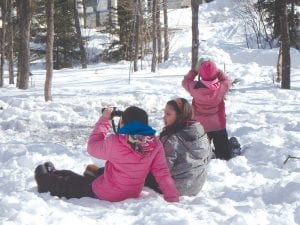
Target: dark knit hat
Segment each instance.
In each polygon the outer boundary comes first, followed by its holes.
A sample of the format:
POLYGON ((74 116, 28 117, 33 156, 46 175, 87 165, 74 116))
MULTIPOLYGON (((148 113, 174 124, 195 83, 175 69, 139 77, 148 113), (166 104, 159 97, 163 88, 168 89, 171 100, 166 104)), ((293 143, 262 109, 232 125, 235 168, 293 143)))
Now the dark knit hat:
POLYGON ((146 125, 148 125, 148 116, 146 112, 142 109, 135 106, 130 106, 123 112, 122 117, 122 121, 124 125, 128 123, 133 121, 137 121, 142 123, 146 125))

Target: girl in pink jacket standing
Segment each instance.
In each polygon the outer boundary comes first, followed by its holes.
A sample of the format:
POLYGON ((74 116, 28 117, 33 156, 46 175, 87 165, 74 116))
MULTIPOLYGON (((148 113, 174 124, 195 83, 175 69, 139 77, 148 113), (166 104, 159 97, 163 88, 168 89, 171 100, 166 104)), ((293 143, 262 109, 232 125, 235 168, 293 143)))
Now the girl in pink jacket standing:
POLYGON ((231 82, 223 71, 218 69, 213 61, 200 59, 200 60, 195 70, 190 70, 186 76, 185 74, 182 85, 190 94, 193 98, 192 102, 193 112, 193 118, 202 124, 209 137, 213 142, 215 149, 215 154, 216 158, 228 160, 231 158, 226 127, 225 103, 224 100, 225 95, 228 91, 231 85, 231 82), (198 80, 194 79, 198 76, 198 80))
POLYGON ((55 196, 71 198, 92 197, 114 202, 121 201, 130 198, 138 198, 144 186, 145 179, 150 171, 154 175, 163 193, 165 200, 171 202, 179 202, 179 194, 177 190, 168 168, 162 144, 155 135, 155 131, 148 124, 148 116, 145 111, 137 107, 131 106, 124 111, 120 119, 118 132, 116 134, 106 135, 111 127, 112 117, 111 119, 112 108, 105 109, 95 126, 88 141, 88 153, 96 158, 106 160, 105 167, 99 170, 98 176, 79 175, 69 170, 56 170, 51 162, 46 163, 37 167, 35 171, 35 176, 38 186, 38 192, 49 192, 55 196))

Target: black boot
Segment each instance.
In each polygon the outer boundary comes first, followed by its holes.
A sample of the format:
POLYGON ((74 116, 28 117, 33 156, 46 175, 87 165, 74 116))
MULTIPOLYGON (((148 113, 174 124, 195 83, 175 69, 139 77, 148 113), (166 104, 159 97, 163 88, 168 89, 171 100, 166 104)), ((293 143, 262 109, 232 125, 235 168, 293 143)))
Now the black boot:
POLYGON ((241 155, 241 146, 236 137, 231 137, 229 140, 229 144, 231 155, 232 158, 236 156, 241 155))
POLYGON ((47 192, 48 191, 47 186, 45 180, 47 179, 46 177, 48 176, 48 172, 46 167, 44 166, 46 165, 41 165, 37 166, 34 172, 35 176, 35 180, 36 180, 38 188, 38 192, 41 193, 47 192))

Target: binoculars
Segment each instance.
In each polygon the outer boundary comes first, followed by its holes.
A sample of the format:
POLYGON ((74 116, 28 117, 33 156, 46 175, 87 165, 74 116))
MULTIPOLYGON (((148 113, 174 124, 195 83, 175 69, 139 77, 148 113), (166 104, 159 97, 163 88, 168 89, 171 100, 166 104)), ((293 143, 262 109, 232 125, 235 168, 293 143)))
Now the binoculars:
MULTIPOLYGON (((113 110, 111 114, 111 119, 113 119, 115 117, 121 117, 123 113, 123 111, 119 110, 117 110, 117 107, 113 107, 113 110)), ((103 111, 107 108, 102 108, 101 112, 103 113, 103 111)))

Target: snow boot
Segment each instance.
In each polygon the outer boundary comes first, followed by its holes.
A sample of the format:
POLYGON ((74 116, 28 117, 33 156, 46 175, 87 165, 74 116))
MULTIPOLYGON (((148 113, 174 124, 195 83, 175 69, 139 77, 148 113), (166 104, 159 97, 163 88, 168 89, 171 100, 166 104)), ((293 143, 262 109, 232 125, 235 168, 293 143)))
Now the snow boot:
POLYGON ((231 158, 235 157, 239 155, 241 155, 241 146, 236 137, 231 137, 229 140, 229 146, 231 154, 231 158))
POLYGON ((89 176, 96 177, 98 173, 99 168, 100 169, 97 165, 93 164, 88 164, 86 168, 83 175, 85 176, 89 176))
POLYGON ((37 183, 38 192, 40 193, 44 193, 48 191, 48 189, 45 180, 48 175, 49 175, 47 169, 45 165, 40 165, 38 166, 37 166, 34 172, 34 176, 37 183))
POLYGON ((87 177, 91 177, 95 178, 103 174, 104 172, 104 167, 100 167, 94 164, 91 164, 87 165, 87 166, 83 174, 83 176, 87 177))

